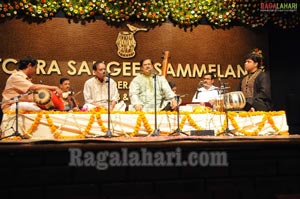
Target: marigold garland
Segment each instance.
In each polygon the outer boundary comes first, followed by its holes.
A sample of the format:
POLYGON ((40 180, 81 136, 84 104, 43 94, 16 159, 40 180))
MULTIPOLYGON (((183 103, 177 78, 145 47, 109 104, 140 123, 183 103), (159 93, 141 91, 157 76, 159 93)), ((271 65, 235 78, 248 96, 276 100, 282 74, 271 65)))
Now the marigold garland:
MULTIPOLYGON (((253 136, 257 135, 262 129, 265 125, 267 121, 277 134, 282 135, 288 135, 289 133, 285 131, 280 131, 281 127, 276 126, 273 117, 276 116, 283 116, 285 113, 285 111, 263 112, 232 112, 228 111, 228 120, 237 132, 247 136, 253 136), (235 117, 252 117, 255 116, 262 116, 262 119, 256 125, 256 129, 251 131, 247 131, 238 125, 238 123, 235 117)), ((94 111, 90 112, 90 117, 88 123, 84 129, 79 135, 73 136, 63 136, 61 131, 59 129, 53 122, 49 114, 66 114, 65 112, 53 111, 41 111, 33 113, 37 114, 33 122, 29 128, 24 130, 24 135, 31 136, 33 132, 35 132, 44 114, 46 119, 52 134, 53 134, 56 139, 61 139, 84 138, 88 134, 89 134, 96 117, 98 124, 103 132, 107 131, 107 128, 105 127, 101 118, 101 113, 94 111)), ((134 129, 130 136, 136 136, 138 133, 143 122, 146 131, 150 134, 153 130, 146 117, 146 113, 142 112, 122 112, 122 114, 138 114, 138 115, 134 129)), ((194 128, 198 130, 202 130, 202 127, 198 125, 188 112, 184 112, 180 124, 180 129, 183 129, 186 121, 194 128)), ((224 132, 227 126, 227 121, 225 116, 223 121, 221 129, 217 130, 217 135, 220 135, 220 132, 224 132)), ((213 114, 223 115, 225 113, 215 112, 210 112, 213 114)), ((76 112, 74 114, 86 114, 88 113, 76 112)), ((172 114, 165 112, 159 112, 159 114, 172 114)), ((5 114, 13 114, 15 113, 6 111, 5 114)), ((16 140, 19 138, 13 138, 12 136, 11 140, 16 140)), ((29 112, 25 112, 21 114, 26 114, 29 112)), ((163 134, 168 135, 168 133, 166 132, 163 134)), ((32 112, 28 114, 33 114, 32 112)))
POLYGON ((139 113, 138 117, 137 118, 136 124, 134 128, 134 131, 131 133, 130 134, 131 137, 133 137, 137 135, 141 126, 141 123, 143 119, 142 114, 140 114, 142 112, 137 112, 139 113))
POLYGON ((96 116, 97 122, 100 127, 102 131, 102 132, 106 132, 107 130, 107 128, 105 127, 101 118, 101 114, 99 112, 95 114, 97 115, 96 116))
POLYGON ((147 132, 149 133, 153 132, 153 130, 148 121, 146 117, 144 112, 139 113, 141 114, 141 118, 143 122, 144 126, 145 127, 147 132))
POLYGON ((43 114, 42 110, 41 112, 38 112, 34 120, 34 121, 31 126, 27 131, 26 129, 24 133, 26 136, 26 134, 30 136, 32 136, 32 133, 35 132, 38 126, 43 115, 43 114))
POLYGON ((198 125, 197 124, 192 118, 189 113, 187 116, 186 114, 187 118, 187 119, 189 123, 189 124, 197 130, 203 130, 203 128, 202 128, 198 125))
MULTIPOLYGON (((150 25, 158 25, 169 19, 176 25, 183 27, 195 26, 203 20, 215 27, 228 28, 236 22, 253 28, 262 27, 269 23, 277 27, 284 29, 298 28, 300 19, 300 13, 296 11, 286 12, 261 12, 261 0, 255 0, 250 1, 232 0, 217 1, 207 0, 200 1, 196 0, 107 0, 17 0, 6 0, 0 4, 0 18, 10 18, 16 16, 28 16, 34 19, 44 20, 53 17, 61 9, 67 17, 72 17, 75 19, 87 20, 92 17, 97 16, 102 16, 106 22, 112 24, 125 22, 134 19, 144 22, 150 25)), ((274 3, 275 1, 269 2, 274 3)))
POLYGON ((180 129, 183 129, 183 127, 187 119, 187 114, 185 113, 183 118, 182 118, 180 123, 179 126, 180 129))
POLYGON ((83 135, 85 135, 89 134, 91 128, 94 122, 95 118, 94 114, 90 114, 89 122, 88 123, 86 127, 83 132, 83 135))

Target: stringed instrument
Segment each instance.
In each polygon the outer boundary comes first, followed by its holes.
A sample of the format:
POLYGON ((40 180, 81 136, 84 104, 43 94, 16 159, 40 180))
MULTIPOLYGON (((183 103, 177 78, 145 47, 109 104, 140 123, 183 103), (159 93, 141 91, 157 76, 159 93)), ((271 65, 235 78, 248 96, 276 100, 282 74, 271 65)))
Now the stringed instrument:
POLYGON ((166 77, 167 73, 168 65, 170 56, 170 52, 168 51, 164 51, 163 54, 162 69, 161 68, 162 73, 161 75, 165 77, 166 77))
MULTIPOLYGON (((162 58, 163 58, 161 71, 161 75, 165 77, 166 79, 167 73, 168 65, 170 57, 170 52, 168 51, 164 51, 163 54, 162 58)), ((164 108, 161 110, 169 111, 173 111, 173 109, 171 107, 170 102, 164 101, 164 108)))

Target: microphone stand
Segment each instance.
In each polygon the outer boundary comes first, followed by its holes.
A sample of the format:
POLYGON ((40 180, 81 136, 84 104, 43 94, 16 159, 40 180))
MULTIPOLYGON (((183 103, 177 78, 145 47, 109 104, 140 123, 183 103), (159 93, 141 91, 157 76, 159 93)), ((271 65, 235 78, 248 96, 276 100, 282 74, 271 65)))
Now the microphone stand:
POLYGON ((111 74, 107 73, 107 77, 108 89, 108 104, 107 102, 108 106, 108 110, 107 108, 108 114, 107 113, 108 119, 108 127, 105 137, 109 137, 108 138, 112 137, 112 133, 110 127, 110 115, 111 117, 110 112, 110 100, 111 102, 110 97, 110 75, 111 74))
POLYGON ((15 110, 16 114, 15 118, 16 124, 15 123, 16 127, 15 132, 10 135, 4 137, 0 137, 0 140, 15 136, 17 137, 21 137, 19 138, 24 139, 24 136, 21 135, 19 131, 18 117, 19 113, 19 99, 23 96, 29 95, 33 93, 33 91, 30 91, 24 94, 21 94, 8 100, 8 101, 11 100, 15 100, 16 108, 15 110))
POLYGON ((187 136, 189 135, 185 133, 180 129, 180 121, 179 123, 180 115, 179 104, 180 100, 180 96, 176 95, 175 98, 177 102, 177 109, 176 107, 177 111, 177 129, 172 133, 169 135, 178 135, 183 134, 187 136))
POLYGON ((160 131, 157 126, 157 93, 156 89, 157 85, 156 87, 157 75, 155 74, 153 75, 154 83, 154 110, 155 128, 152 134, 152 136, 158 136, 160 135, 160 131))

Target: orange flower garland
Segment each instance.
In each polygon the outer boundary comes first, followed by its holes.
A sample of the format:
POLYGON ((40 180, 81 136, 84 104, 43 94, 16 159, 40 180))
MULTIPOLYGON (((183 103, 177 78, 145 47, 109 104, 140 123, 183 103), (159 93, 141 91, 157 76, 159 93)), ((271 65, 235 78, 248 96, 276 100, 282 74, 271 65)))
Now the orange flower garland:
POLYGON ((136 124, 134 128, 134 131, 129 135, 133 137, 138 134, 141 124, 141 123, 143 119, 142 118, 142 113, 141 115, 139 111, 139 116, 138 116, 136 124))
POLYGON ((96 116, 97 122, 100 127, 102 131, 102 132, 106 132, 107 130, 107 128, 103 125, 103 121, 102 121, 100 113, 98 113, 100 112, 96 113, 96 116))
POLYGON ((143 113, 139 113, 141 114, 141 118, 143 122, 144 126, 146 129, 148 133, 154 132, 153 131, 153 130, 150 125, 146 117, 144 112, 141 112, 143 113))
MULTIPOLYGON (((274 116, 285 116, 285 111, 275 111, 273 112, 228 112, 228 120, 231 124, 235 131, 244 135, 249 136, 256 136, 263 129, 266 124, 269 124, 274 131, 274 134, 281 135, 287 135, 290 133, 281 130, 283 123, 279 126, 275 124, 274 116), (247 131, 244 126, 238 123, 237 117, 246 117, 250 118, 254 116, 262 116, 262 120, 255 124, 255 129, 251 131, 247 131)), ((27 130, 23 128, 24 136, 30 137, 37 129, 44 114, 46 119, 52 134, 53 134, 56 139, 84 138, 90 131, 96 118, 98 124, 103 132, 107 131, 107 130, 101 117, 101 112, 92 111, 89 115, 90 115, 88 122, 84 129, 85 130, 80 130, 79 134, 75 136, 63 136, 60 130, 59 126, 54 124, 50 114, 66 114, 66 112, 52 111, 41 111, 37 112, 22 112, 22 114, 37 114, 33 121, 31 125, 27 130)), ((143 121, 143 125, 149 134, 154 131, 145 115, 150 113, 138 112, 120 112, 120 114, 138 114, 134 128, 132 133, 129 134, 129 136, 134 136, 138 135, 140 129, 143 121)), ((190 114, 196 114, 196 113, 183 112, 184 115, 181 119, 179 127, 183 129, 187 119, 189 125, 198 130, 202 130, 203 128, 197 124, 190 114)), ((217 132, 217 136, 226 129, 227 125, 226 117, 224 117, 224 121, 221 127, 217 132)), ((74 112, 71 114, 87 114, 87 112, 74 112)), ((175 114, 170 112, 159 112, 159 114, 175 114)), ((224 113, 216 112, 210 112, 213 114, 224 115, 224 113)), ((168 135, 170 132, 162 132, 161 136, 162 135, 168 135)), ((12 137, 8 139, 14 140, 18 140, 18 136, 17 138, 12 137)), ((10 112, 5 112, 5 114, 15 114, 10 112)), ((77 127, 81 129, 78 123, 77 127)))
POLYGON ((202 130, 204 129, 199 126, 197 124, 192 118, 189 113, 187 116, 186 114, 189 124, 197 130, 202 130))
POLYGON ((89 134, 90 130, 92 126, 92 124, 93 124, 95 119, 94 114, 91 114, 89 120, 89 121, 86 127, 83 132, 83 135, 85 135, 89 134))
POLYGON ((35 119, 34 120, 34 121, 31 126, 28 130, 25 130, 24 134, 29 136, 31 137, 33 132, 36 131, 37 128, 43 115, 43 112, 38 112, 38 113, 35 119))

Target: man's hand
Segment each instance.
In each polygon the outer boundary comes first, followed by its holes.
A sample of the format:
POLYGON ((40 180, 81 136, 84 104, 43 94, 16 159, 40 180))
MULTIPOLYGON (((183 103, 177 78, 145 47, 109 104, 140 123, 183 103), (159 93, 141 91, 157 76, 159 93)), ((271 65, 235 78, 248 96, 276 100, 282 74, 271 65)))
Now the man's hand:
POLYGON ((143 109, 142 105, 138 104, 134 106, 135 110, 138 111, 142 111, 142 107, 143 109))

